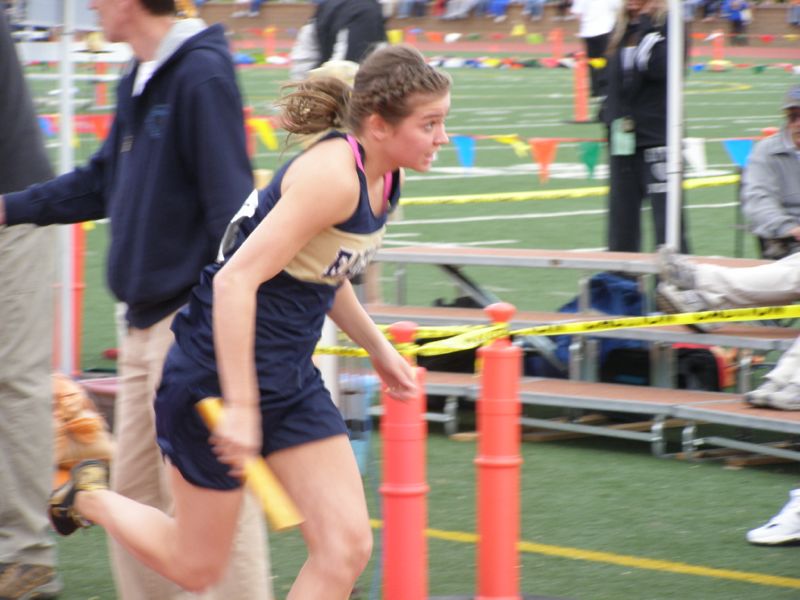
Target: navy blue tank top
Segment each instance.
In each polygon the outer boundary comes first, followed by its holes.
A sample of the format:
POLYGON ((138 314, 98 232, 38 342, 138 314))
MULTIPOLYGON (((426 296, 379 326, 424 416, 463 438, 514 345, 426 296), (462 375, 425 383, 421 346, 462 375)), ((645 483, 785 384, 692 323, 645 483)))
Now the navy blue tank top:
MULTIPOLYGON (((322 383, 310 358, 319 340, 325 316, 332 306, 335 294, 342 281, 362 272, 380 244, 388 214, 398 203, 400 193, 399 172, 388 174, 385 181, 386 210, 375 215, 371 208, 363 167, 363 149, 349 136, 334 131, 322 138, 347 137, 354 151, 360 187, 358 206, 347 220, 320 232, 292 259, 282 272, 260 286, 257 293, 255 353, 259 386, 263 397, 280 399, 313 392, 322 383)), ((178 344, 185 353, 205 368, 216 371, 212 329, 213 276, 281 199, 281 181, 295 157, 278 170, 269 185, 259 192, 254 191, 231 221, 224 235, 216 262, 204 269, 187 305, 176 317, 172 326, 178 344)))

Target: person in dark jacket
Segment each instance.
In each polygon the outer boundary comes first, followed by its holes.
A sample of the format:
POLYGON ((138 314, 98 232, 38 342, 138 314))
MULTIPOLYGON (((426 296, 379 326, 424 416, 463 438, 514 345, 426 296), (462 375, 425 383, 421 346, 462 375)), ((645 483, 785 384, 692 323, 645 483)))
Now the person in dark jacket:
MULTIPOLYGON (((51 369, 54 263, 54 230, 27 226, 9 229, 0 228, 0 335, 0 435, 0 451, 4 465, 0 472, 0 598, 55 598, 62 586, 56 572, 56 554, 44 510, 51 487, 53 444, 51 369)), ((28 89, 25 83, 4 11, 0 11, 0 185, 0 194, 53 177, 28 89)))
POLYGON ((385 43, 387 39, 381 5, 377 0, 323 0, 318 7, 314 18, 316 27, 319 55, 317 67, 330 60, 347 60, 358 63, 364 59, 367 53, 385 43))
MULTIPOLYGON (((175 20, 175 0, 96 0, 92 2, 107 40, 129 43, 136 59, 117 85, 117 109, 108 137, 87 165, 52 180, 0 198, 0 222, 9 225, 71 223, 110 217, 110 241, 106 263, 108 284, 115 297, 127 305, 127 328, 118 365, 120 380, 115 409, 116 456, 112 464, 112 486, 122 494, 167 512, 173 508, 163 460, 156 443, 153 402, 166 354, 175 337, 169 329, 174 315, 187 301, 204 265, 213 259, 226 224, 253 188, 252 171, 246 151, 242 104, 230 52, 221 25, 207 27, 198 19, 175 20)), ((270 597, 263 518, 254 503, 248 503, 240 522, 241 539, 226 579, 210 595, 228 600, 270 597)), ((123 600, 162 600, 179 596, 179 588, 140 564, 120 546, 112 544, 112 564, 119 596, 123 600)))
MULTIPOLYGON (((656 245, 663 245, 666 240, 666 130, 667 108, 667 43, 666 10, 660 0, 627 0, 612 34, 608 54, 608 94, 601 113, 603 121, 608 125, 610 182, 607 240, 609 250, 635 252, 641 251, 641 206, 646 196, 650 200, 654 224, 656 245)), ((685 227, 681 227, 681 251, 687 254, 685 227)))

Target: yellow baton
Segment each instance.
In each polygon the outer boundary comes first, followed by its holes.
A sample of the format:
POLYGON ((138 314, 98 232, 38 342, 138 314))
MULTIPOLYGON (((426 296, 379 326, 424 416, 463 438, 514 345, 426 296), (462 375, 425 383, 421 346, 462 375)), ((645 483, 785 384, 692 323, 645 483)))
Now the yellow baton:
MULTIPOLYGON (((301 524, 304 520, 298 509, 267 464, 262 456, 258 456, 247 461, 244 466, 245 478, 246 483, 259 499, 263 510, 271 527, 276 530, 287 529, 301 524)), ((214 427, 219 423, 223 413, 223 407, 221 399, 217 397, 209 397, 200 401, 197 405, 197 409, 209 429, 213 431, 214 427)))

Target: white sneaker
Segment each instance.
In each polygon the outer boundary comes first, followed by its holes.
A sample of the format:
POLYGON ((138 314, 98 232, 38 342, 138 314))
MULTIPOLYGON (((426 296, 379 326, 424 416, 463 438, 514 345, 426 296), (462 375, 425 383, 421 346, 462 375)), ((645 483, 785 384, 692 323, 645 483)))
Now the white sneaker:
POLYGON ((776 545, 800 541, 800 488, 790 491, 790 501, 768 523, 747 533, 746 538, 749 543, 759 545, 776 545))
MULTIPOLYGON (((708 311, 713 309, 701 294, 694 290, 682 290, 669 283, 663 282, 657 286, 656 293, 656 303, 659 309, 665 313, 671 314, 680 313, 687 313, 708 311)), ((707 333, 715 329, 719 328, 720 324, 714 323, 697 322, 685 325, 696 331, 703 333, 707 333)))
POLYGON ((695 276, 696 266, 683 255, 676 253, 675 250, 668 246, 660 246, 658 252, 659 274, 661 281, 669 283, 680 289, 687 290, 695 288, 695 276))
POLYGON ((759 387, 745 394, 745 401, 755 407, 761 407, 768 406, 768 397, 772 394, 782 389, 786 385, 770 379, 765 379, 759 387))
POLYGON ((771 408, 782 410, 789 410, 796 411, 800 410, 800 385, 794 383, 790 383, 780 389, 765 396, 764 401, 764 406, 771 408))

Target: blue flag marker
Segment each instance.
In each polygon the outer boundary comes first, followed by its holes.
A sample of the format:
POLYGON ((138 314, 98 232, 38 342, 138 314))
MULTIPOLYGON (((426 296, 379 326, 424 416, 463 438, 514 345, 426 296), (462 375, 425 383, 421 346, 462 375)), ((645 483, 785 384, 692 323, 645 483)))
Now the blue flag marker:
POLYGON ((723 144, 731 160, 740 168, 744 168, 746 165, 754 144, 753 140, 747 140, 732 139, 728 140, 724 140, 723 144))
POLYGON ((52 128, 50 120, 41 116, 38 116, 39 127, 46 137, 54 137, 55 133, 52 128))
POLYGON ((454 144, 460 164, 464 167, 470 168, 474 166, 475 154, 475 148, 476 144, 475 139, 469 136, 463 136, 457 135, 451 137, 451 142, 454 144))

